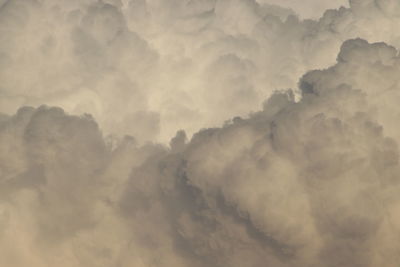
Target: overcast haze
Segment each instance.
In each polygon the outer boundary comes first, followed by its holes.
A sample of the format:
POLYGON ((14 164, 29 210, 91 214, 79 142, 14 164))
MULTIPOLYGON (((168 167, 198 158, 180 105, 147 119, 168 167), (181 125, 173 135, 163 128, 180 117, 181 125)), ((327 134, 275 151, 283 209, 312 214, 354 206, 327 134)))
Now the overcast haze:
POLYGON ((392 267, 400 265, 400 168, 399 161, 400 79, 400 2, 396 0, 304 1, 272 0, 0 0, 0 267, 11 267, 295 267, 392 267))

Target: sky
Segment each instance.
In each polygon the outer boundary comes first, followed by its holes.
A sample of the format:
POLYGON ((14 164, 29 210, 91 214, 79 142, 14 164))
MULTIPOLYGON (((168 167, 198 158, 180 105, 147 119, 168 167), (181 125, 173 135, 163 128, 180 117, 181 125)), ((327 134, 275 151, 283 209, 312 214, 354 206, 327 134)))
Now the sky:
POLYGON ((400 265, 400 164, 399 160, 400 42, 400 2, 396 0, 304 1, 280 0, 0 0, 0 266, 15 267, 244 267, 322 267, 391 267, 400 265))

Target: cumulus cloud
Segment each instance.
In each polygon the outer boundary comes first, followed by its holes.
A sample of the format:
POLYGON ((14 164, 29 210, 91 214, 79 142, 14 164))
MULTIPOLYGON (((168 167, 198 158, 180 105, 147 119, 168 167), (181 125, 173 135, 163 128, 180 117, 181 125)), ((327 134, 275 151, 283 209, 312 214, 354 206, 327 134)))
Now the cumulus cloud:
MULTIPOLYGON (((130 237, 124 237, 133 230, 124 227, 113 204, 120 198, 121 185, 126 179, 131 169, 142 162, 148 155, 157 154, 161 150, 157 146, 138 148, 131 136, 120 140, 104 139, 97 125, 89 114, 80 117, 66 115, 62 109, 43 106, 37 109, 27 107, 19 109, 16 115, 2 118, 0 128, 1 157, 0 180, 1 185, 0 216, 1 229, 0 236, 1 257, 0 265, 5 266, 108 266, 120 266, 118 262, 123 259, 124 250, 129 249, 130 237)), ((123 266, 139 266, 140 258, 138 258, 123 266)))
POLYGON ((296 101, 294 92, 290 90, 275 92, 263 105, 263 110, 253 113, 247 118, 235 117, 219 128, 210 128, 199 131, 189 141, 184 131, 179 131, 168 146, 151 143, 142 146, 132 137, 104 137, 91 115, 69 115, 59 108, 22 108, 14 115, 1 115, 0 120, 0 226, 0 264, 6 266, 86 266, 167 266, 345 266, 395 266, 400 262, 398 235, 400 230, 399 165, 398 92, 399 55, 397 49, 384 43, 369 43, 361 38, 343 42, 335 65, 323 70, 310 71, 301 78, 299 84, 301 99, 296 101))
POLYGON ((284 267, 356 266, 387 267, 400 265, 400 201, 399 161, 400 119, 399 103, 400 41, 398 34, 400 3, 394 0, 350 0, 347 7, 338 8, 344 1, 310 1, 301 6, 295 1, 249 0, 166 1, 162 0, 2 0, 0 4, 0 197, 0 266, 21 267, 110 267, 187 267, 263 266, 284 267), (308 19, 311 5, 318 5, 319 10, 327 9, 319 19, 308 19))
MULTIPOLYGON (((183 251, 184 267, 194 262, 196 266, 392 266, 398 264, 398 215, 399 201, 397 194, 399 188, 398 135, 395 117, 388 116, 397 101, 397 80, 393 74, 398 72, 399 58, 395 49, 383 43, 370 44, 363 40, 358 39, 344 42, 336 65, 326 70, 310 72, 301 79, 300 88, 302 95, 301 101, 295 103, 292 91, 275 93, 265 104, 263 111, 254 114, 248 119, 236 118, 222 128, 204 130, 196 134, 179 156, 167 156, 159 161, 148 161, 153 167, 146 166, 134 171, 122 202, 123 208, 126 202, 148 203, 148 208, 132 218, 132 222, 140 222, 143 214, 151 218, 162 211, 169 210, 162 216, 172 229, 171 240, 183 251), (150 172, 158 180, 156 190, 150 192, 148 186, 139 186, 138 182, 147 179, 150 172), (391 91, 387 92, 387 87, 381 80, 386 81, 391 91), (376 96, 385 95, 386 102, 376 96), (157 202, 153 197, 157 195, 161 196, 157 202)), ((160 233, 148 230, 153 240, 158 240, 160 233)), ((135 207, 124 208, 126 214, 131 214, 135 207)), ((158 226, 151 225, 150 230, 158 226)))
MULTIPOLYGON (((0 6, 0 96, 0 112, 12 114, 21 106, 27 105, 37 107, 43 104, 60 107, 73 114, 91 113, 106 133, 120 135, 129 134, 135 137, 138 142, 157 141, 167 142, 178 129, 185 129, 189 137, 201 128, 219 126, 229 117, 242 116, 258 109, 263 101, 276 89, 295 88, 298 78, 308 70, 324 68, 334 63, 336 55, 342 42, 350 38, 360 37, 372 42, 382 41, 400 48, 398 36, 396 32, 398 21, 398 2, 389 0, 375 1, 350 1, 349 6, 326 11, 318 20, 302 20, 297 17, 296 12, 302 13, 297 2, 287 1, 286 8, 279 7, 277 2, 246 0, 169 1, 159 0, 86 0, 82 1, 18 0, 7 0, 0 6)), ((345 3, 334 1, 301 1, 302 8, 309 10, 316 5, 326 8, 338 8, 345 3)))

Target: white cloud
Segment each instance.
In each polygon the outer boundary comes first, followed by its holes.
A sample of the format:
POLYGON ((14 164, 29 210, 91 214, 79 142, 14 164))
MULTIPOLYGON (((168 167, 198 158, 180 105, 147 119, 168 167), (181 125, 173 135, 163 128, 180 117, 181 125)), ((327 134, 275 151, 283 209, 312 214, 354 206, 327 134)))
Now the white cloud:
MULTIPOLYGON (((309 69, 319 69, 333 64, 340 46, 346 39, 360 37, 370 41, 383 41, 400 48, 396 31, 399 21, 397 15, 397 1, 384 0, 372 4, 367 1, 351 1, 351 7, 328 11, 318 20, 299 20, 287 9, 247 0, 168 1, 155 0, 95 1, 58 1, 10 0, 1 6, 0 30, 1 34, 0 57, 0 111, 11 115, 22 105, 39 106, 43 104, 59 106, 74 114, 91 113, 106 132, 121 135, 127 133, 134 136, 141 143, 148 141, 161 141, 166 143, 178 129, 186 129, 188 136, 204 127, 218 126, 229 117, 242 116, 259 108, 263 100, 277 89, 294 88, 299 77, 309 69)), ((306 8, 316 5, 338 7, 340 3, 319 1, 301 4, 306 8)))

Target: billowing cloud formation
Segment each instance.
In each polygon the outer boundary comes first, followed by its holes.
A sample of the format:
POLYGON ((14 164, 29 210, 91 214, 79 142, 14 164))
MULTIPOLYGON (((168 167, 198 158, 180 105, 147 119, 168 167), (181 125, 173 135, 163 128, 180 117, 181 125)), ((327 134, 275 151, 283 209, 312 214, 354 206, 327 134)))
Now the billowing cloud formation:
MULTIPOLYGON (((248 112, 257 110, 263 101, 276 89, 294 88, 300 76, 308 70, 324 68, 333 64, 342 42, 350 38, 360 37, 370 41, 383 41, 400 48, 397 32, 399 5, 397 1, 383 0, 350 1, 350 7, 327 11, 319 20, 299 20, 291 10, 253 0, 210 0, 176 1, 154 0, 81 0, 7 0, 0 6, 0 111, 11 115, 21 106, 27 105, 36 107, 45 104, 61 107, 72 114, 90 113, 107 133, 133 135, 139 142, 159 140, 166 143, 178 129, 186 129, 188 136, 204 127, 220 126, 228 117, 245 116, 248 112)), ((329 7, 339 7, 341 3, 333 1, 312 1, 313 4, 329 2, 329 7)))
POLYGON ((21 108, 16 115, 0 117, 1 200, 0 205, 0 265, 16 267, 25 266, 119 266, 123 267, 134 266, 208 266, 303 266, 386 267, 398 265, 400 248, 399 147, 400 133, 397 124, 398 118, 399 58, 397 49, 384 43, 371 44, 361 39, 344 41, 335 65, 327 69, 308 72, 300 81, 301 101, 295 101, 293 91, 276 92, 265 102, 262 110, 244 118, 236 117, 222 127, 201 130, 189 141, 182 130, 170 141, 170 147, 153 144, 140 146, 131 138, 104 138, 91 116, 71 116, 56 108, 21 108))

